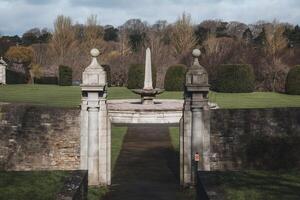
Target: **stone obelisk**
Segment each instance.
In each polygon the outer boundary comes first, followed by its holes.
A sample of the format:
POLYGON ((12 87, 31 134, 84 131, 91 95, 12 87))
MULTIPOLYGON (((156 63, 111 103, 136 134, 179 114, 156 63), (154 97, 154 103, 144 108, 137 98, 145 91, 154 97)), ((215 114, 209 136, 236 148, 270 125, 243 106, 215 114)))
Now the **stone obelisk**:
POLYGON ((152 72, 151 57, 151 53, 150 48, 147 48, 146 53, 145 68, 144 85, 143 89, 133 89, 132 91, 137 94, 141 95, 141 103, 144 104, 154 104, 154 99, 156 95, 160 94, 165 91, 163 89, 155 88, 155 89, 153 88, 152 77, 152 72))
POLYGON ((147 48, 146 53, 145 67, 145 71, 144 88, 142 89, 147 90, 153 90, 152 79, 152 72, 151 57, 151 53, 150 48, 147 48))

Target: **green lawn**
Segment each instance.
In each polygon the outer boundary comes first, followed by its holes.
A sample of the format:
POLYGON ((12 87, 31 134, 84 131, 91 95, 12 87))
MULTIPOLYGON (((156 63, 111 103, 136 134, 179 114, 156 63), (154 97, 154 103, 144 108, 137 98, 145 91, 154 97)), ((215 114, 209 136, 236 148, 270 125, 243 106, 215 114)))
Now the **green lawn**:
POLYGON ((64 178, 66 178, 69 174, 68 172, 60 171, 33 171, 31 172, 0 172, 0 200, 22 200, 26 199, 35 200, 44 200, 55 199, 57 192, 59 192, 62 187, 64 182, 64 178))
POLYGON ((202 179, 205 187, 210 190, 217 191, 217 193, 221 194, 222 199, 239 200, 296 200, 300 199, 300 171, 278 171, 274 172, 270 171, 245 171, 243 172, 208 172, 202 179))
MULTIPOLYGON (((75 107, 79 105, 81 96, 80 87, 76 86, 71 86, 41 85, 6 85, 4 86, 0 85, 0 102, 8 102, 27 103, 39 105, 44 105, 58 107, 75 107)), ((243 94, 218 93, 212 92, 210 94, 210 101, 215 102, 222 108, 261 108, 284 107, 300 107, 300 95, 288 95, 269 92, 241 93, 243 94)), ((108 99, 127 99, 140 98, 125 87, 110 87, 108 93, 108 99)), ((166 99, 183 99, 183 92, 165 92, 157 98, 166 99)))
POLYGON ((289 95, 270 92, 256 92, 252 93, 243 93, 239 94, 235 93, 231 94, 232 93, 211 93, 210 96, 210 100, 217 103, 221 108, 256 108, 263 108, 286 107, 300 107, 300 95, 289 95))
POLYGON ((169 127, 169 131, 171 142, 175 151, 179 152, 180 151, 179 147, 180 149, 179 139, 180 141, 179 134, 179 128, 177 127, 169 127))

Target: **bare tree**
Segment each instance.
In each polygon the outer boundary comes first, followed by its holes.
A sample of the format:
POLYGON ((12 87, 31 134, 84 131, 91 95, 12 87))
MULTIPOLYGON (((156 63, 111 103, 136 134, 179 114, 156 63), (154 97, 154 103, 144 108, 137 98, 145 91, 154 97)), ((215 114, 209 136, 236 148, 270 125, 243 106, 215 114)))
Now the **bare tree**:
POLYGON ((31 83, 34 84, 35 82, 35 78, 39 78, 41 77, 43 72, 41 66, 38 64, 31 64, 30 67, 30 71, 29 71, 31 79, 31 83))
POLYGON ((170 65, 175 63, 175 59, 173 55, 172 48, 172 46, 168 43, 165 40, 168 34, 167 25, 166 21, 158 21, 148 32, 148 45, 151 49, 152 57, 152 62, 156 69, 157 76, 156 77, 157 86, 159 87, 163 87, 165 73, 166 73, 167 69, 170 65))
MULTIPOLYGON (((97 15, 92 15, 88 17, 83 31, 84 37, 84 44, 87 49, 90 49, 97 46, 100 46, 103 41, 104 29, 98 24, 97 15)), ((102 49, 101 49, 102 51, 104 50, 102 49)))
POLYGON ((209 34, 208 38, 203 42, 204 54, 202 57, 202 61, 203 65, 207 66, 207 69, 210 75, 210 79, 213 80, 215 79, 216 71, 216 67, 221 64, 223 64, 230 60, 233 56, 233 52, 235 52, 237 42, 234 39, 226 37, 222 37, 218 38, 213 34, 209 34))
POLYGON ((266 39, 267 39, 265 48, 267 55, 269 55, 271 59, 271 65, 269 68, 269 70, 271 74, 272 80, 272 90, 275 91, 276 80, 278 79, 278 73, 285 68, 281 58, 282 51, 287 47, 288 43, 287 39, 284 35, 285 30, 285 26, 279 23, 278 21, 274 20, 272 24, 266 28, 266 39))
POLYGON ((76 43, 75 33, 71 18, 61 15, 56 18, 56 19, 54 23, 54 32, 52 38, 50 42, 50 46, 54 53, 57 55, 59 64, 66 64, 66 60, 71 50, 75 47, 76 43))
POLYGON ((191 16, 185 13, 183 13, 181 17, 177 20, 172 28, 172 31, 170 39, 171 40, 171 44, 173 48, 173 52, 177 55, 181 56, 191 51, 191 49, 195 47, 197 40, 194 34, 194 30, 192 25, 191 16))
POLYGON ((243 33, 248 29, 248 26, 246 24, 234 21, 230 22, 229 22, 226 27, 227 31, 226 29, 227 34, 233 37, 235 37, 239 39, 241 39, 243 37, 243 33))
POLYGON ((200 23, 200 26, 208 30, 210 30, 208 31, 212 34, 215 34, 216 32, 218 27, 221 26, 223 22, 221 21, 223 20, 204 20, 204 21, 200 23))

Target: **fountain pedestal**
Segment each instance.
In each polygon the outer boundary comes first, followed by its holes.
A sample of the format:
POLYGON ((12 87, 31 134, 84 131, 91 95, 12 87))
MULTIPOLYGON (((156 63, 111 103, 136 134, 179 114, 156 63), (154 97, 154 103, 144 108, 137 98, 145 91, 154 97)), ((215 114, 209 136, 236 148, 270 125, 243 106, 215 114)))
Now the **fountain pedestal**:
POLYGON ((132 92, 133 92, 140 95, 141 97, 141 103, 144 104, 148 105, 150 104, 154 104, 154 102, 155 96, 160 94, 164 92, 164 90, 163 89, 159 89, 155 88, 157 89, 133 89, 132 92))

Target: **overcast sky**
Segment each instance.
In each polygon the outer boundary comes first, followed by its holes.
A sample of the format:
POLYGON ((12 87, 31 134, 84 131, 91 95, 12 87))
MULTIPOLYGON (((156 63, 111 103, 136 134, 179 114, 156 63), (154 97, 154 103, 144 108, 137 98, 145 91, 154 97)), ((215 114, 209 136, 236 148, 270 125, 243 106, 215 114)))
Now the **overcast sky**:
POLYGON ((271 21, 275 18, 280 21, 296 24, 300 24, 300 0, 0 0, 0 34, 21 34, 25 31, 34 27, 44 28, 45 27, 52 29, 54 20, 56 16, 61 14, 71 16, 74 22, 84 23, 87 17, 92 14, 96 14, 99 20, 102 25, 111 24, 117 26, 122 24, 127 20, 133 18, 138 18, 153 23, 159 19, 163 19, 169 22, 174 22, 182 12, 186 12, 192 15, 194 23, 198 23, 206 19, 220 19, 228 21, 239 21, 247 23, 253 23, 259 20, 267 20, 271 21))

